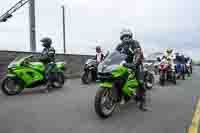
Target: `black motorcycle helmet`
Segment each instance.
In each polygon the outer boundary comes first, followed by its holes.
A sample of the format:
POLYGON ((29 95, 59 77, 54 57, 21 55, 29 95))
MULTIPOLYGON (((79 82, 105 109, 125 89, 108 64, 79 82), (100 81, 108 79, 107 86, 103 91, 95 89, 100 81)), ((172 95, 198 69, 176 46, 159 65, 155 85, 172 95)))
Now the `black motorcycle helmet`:
POLYGON ((123 29, 120 33, 120 40, 126 42, 130 41, 131 39, 132 41, 133 33, 130 31, 132 30, 127 29, 123 29))
POLYGON ((41 39, 40 42, 42 42, 42 46, 46 48, 50 48, 52 43, 52 39, 48 37, 45 37, 41 39))

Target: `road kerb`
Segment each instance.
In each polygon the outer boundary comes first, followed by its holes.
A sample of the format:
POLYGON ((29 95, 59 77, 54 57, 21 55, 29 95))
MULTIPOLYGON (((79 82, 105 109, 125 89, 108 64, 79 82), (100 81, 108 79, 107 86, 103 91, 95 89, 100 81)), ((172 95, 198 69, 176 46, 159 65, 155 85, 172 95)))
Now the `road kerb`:
POLYGON ((192 122, 192 123, 189 128, 188 133, 199 133, 198 130, 199 130, 200 118, 200 97, 198 97, 198 99, 196 109, 193 115, 192 122))

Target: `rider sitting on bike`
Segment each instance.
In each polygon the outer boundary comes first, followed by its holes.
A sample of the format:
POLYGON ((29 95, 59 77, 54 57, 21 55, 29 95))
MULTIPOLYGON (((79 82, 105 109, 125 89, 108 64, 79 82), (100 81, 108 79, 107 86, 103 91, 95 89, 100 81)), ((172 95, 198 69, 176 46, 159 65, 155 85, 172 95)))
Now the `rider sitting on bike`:
POLYGON ((186 63, 192 65, 192 59, 188 56, 189 57, 185 57, 185 59, 186 63))
MULTIPOLYGON (((133 35, 130 29, 124 29, 120 34, 120 40, 122 41, 116 48, 116 50, 121 52, 127 55, 126 64, 125 62, 124 66, 128 66, 131 65, 136 66, 136 78, 139 82, 139 87, 136 98, 136 101, 140 101, 140 109, 142 110, 146 110, 145 105, 144 107, 146 99, 145 96, 146 91, 144 85, 144 80, 143 63, 143 59, 144 59, 142 50, 140 45, 138 41, 132 39, 133 35), (133 52, 136 51, 138 52, 133 52)), ((123 104, 124 99, 120 99, 123 101, 121 101, 123 104)), ((121 91, 120 89, 120 91, 119 94, 121 91)))
POLYGON ((182 65, 183 63, 183 59, 180 55, 179 53, 175 53, 175 61, 174 59, 176 66, 176 73, 179 73, 180 74, 183 69, 182 65))
POLYGON ((45 74, 46 78, 48 81, 47 85, 47 89, 52 86, 51 77, 51 71, 55 64, 55 50, 52 46, 51 48, 52 41, 51 38, 47 37, 43 38, 39 41, 42 42, 42 45, 44 48, 41 54, 40 60, 45 64, 45 74))
POLYGON ((103 54, 100 46, 96 46, 96 53, 95 60, 97 61, 97 65, 98 64, 103 61, 104 57, 104 54, 103 54))
POLYGON ((169 67, 173 70, 175 70, 174 60, 175 58, 173 53, 173 49, 169 48, 165 51, 163 58, 162 56, 162 61, 168 62, 167 63, 171 66, 169 67))
MULTIPOLYGON (((189 66, 190 68, 191 69, 192 69, 192 60, 188 55, 186 58, 185 56, 185 61, 186 67, 189 66)), ((192 70, 190 70, 190 71, 191 71, 192 70)))

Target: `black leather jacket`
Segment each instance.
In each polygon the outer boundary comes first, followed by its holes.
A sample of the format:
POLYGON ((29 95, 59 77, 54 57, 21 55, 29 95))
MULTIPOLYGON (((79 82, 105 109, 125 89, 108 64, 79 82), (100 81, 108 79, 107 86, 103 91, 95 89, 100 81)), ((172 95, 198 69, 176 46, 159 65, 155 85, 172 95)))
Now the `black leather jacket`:
POLYGON ((143 54, 141 50, 141 47, 138 41, 134 40, 130 41, 129 43, 125 43, 123 42, 119 44, 116 48, 116 50, 117 50, 126 54, 127 56, 126 62, 129 63, 133 63, 137 65, 138 65, 142 64, 143 58, 144 60, 143 54))
POLYGON ((40 60, 44 63, 47 64, 51 62, 54 62, 55 60, 55 49, 52 47, 48 48, 44 48, 41 54, 40 60))
POLYGON ((184 57, 182 56, 176 56, 175 61, 176 64, 185 64, 185 62, 186 62, 184 57))

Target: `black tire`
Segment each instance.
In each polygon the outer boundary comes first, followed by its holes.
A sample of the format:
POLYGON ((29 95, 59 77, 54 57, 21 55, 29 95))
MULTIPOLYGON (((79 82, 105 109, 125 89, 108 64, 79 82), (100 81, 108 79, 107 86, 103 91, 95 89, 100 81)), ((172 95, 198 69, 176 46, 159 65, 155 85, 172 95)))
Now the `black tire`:
POLYGON ((145 84, 146 84, 146 88, 150 90, 152 89, 155 81, 154 75, 151 73, 147 73, 148 75, 147 74, 148 78, 145 84), (151 83, 153 85, 149 86, 147 85, 147 83, 151 83))
POLYGON ((176 84, 176 80, 177 76, 176 78, 176 72, 172 72, 172 80, 173 84, 176 84))
POLYGON ((161 86, 164 86, 165 84, 165 79, 164 75, 165 77, 164 73, 160 73, 160 77, 159 82, 161 86))
POLYGON ((176 76, 174 76, 173 78, 173 82, 172 80, 173 84, 177 85, 176 84, 177 82, 176 81, 176 76))
POLYGON ((116 105, 114 102, 112 110, 110 110, 110 113, 106 114, 104 113, 101 105, 101 101, 103 96, 106 92, 110 92, 110 93, 112 92, 108 90, 110 89, 104 88, 100 88, 97 92, 95 98, 95 104, 94 102, 95 106, 95 111, 97 115, 101 118, 105 119, 111 116, 114 110, 115 110, 116 105))
POLYGON ((93 82, 96 82, 97 78, 97 71, 93 70, 92 72, 91 70, 91 76, 93 77, 91 77, 93 82))
POLYGON ((188 76, 191 76, 192 72, 192 67, 188 68, 188 76))
POLYGON ((183 72, 182 76, 182 80, 185 80, 185 74, 183 72))
POLYGON ((23 82, 19 79, 10 77, 6 77, 2 82, 2 84, 1 88, 3 93, 9 96, 17 95, 21 93, 24 88, 23 86, 23 82), (20 85, 18 86, 21 88, 14 91, 8 90, 9 88, 5 86, 10 82, 8 81, 14 81, 16 85, 20 85))
POLYGON ((160 80, 160 82, 159 82, 161 86, 164 86, 165 84, 165 80, 160 80))
POLYGON ((177 85, 176 84, 176 79, 174 79, 173 82, 173 84, 177 85))
POLYGON ((89 84, 89 77, 88 79, 89 75, 89 72, 84 72, 81 78, 82 83, 85 84, 89 84))
POLYGON ((56 74, 56 78, 54 82, 53 83, 53 87, 56 88, 62 88, 65 82, 65 77, 63 72, 59 72, 56 74))

